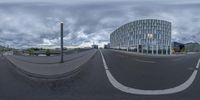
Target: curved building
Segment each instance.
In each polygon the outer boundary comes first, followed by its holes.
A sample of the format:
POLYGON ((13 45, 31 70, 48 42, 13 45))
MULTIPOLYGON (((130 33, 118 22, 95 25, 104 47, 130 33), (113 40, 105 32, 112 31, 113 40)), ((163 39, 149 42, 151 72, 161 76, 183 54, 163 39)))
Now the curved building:
POLYGON ((140 53, 157 54, 170 54, 171 50, 171 23, 167 21, 154 19, 146 19, 142 20, 137 20, 126 24, 118 28, 118 29, 111 33, 110 38, 110 47, 114 49, 122 49, 136 52, 140 53))

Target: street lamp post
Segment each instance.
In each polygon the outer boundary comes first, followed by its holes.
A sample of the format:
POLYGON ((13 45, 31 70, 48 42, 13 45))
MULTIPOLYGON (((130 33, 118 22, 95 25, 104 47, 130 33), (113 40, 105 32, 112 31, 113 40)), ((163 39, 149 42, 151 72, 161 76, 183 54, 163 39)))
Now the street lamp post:
POLYGON ((61 55, 61 59, 60 63, 61 63, 65 62, 63 60, 63 24, 64 26, 63 22, 60 23, 61 29, 61 53, 60 51, 61 55))

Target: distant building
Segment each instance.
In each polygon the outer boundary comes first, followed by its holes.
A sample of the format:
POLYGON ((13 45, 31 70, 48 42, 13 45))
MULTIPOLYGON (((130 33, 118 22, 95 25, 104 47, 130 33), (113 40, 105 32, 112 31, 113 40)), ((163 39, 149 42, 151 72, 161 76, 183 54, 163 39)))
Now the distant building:
POLYGON ((110 47, 114 49, 119 49, 128 50, 140 53, 153 54, 170 54, 171 52, 171 22, 166 21, 162 20, 152 19, 146 19, 142 20, 137 20, 126 24, 120 27, 110 34, 110 47))
MULTIPOLYGON (((54 49, 56 52, 61 51, 61 48, 56 48, 54 49)), ((67 50, 69 48, 63 47, 63 50, 67 50)))
POLYGON ((3 55, 13 55, 14 54, 13 51, 6 51, 8 52, 4 52, 3 55))
POLYGON ((92 48, 97 49, 98 49, 98 45, 92 45, 92 48))
POLYGON ((61 50, 61 48, 55 48, 55 51, 60 52, 61 50))
POLYGON ((181 43, 175 42, 173 42, 172 45, 173 52, 183 52, 185 49, 185 45, 181 43))
POLYGON ((104 44, 104 49, 109 49, 110 47, 110 43, 109 43, 105 45, 104 44))

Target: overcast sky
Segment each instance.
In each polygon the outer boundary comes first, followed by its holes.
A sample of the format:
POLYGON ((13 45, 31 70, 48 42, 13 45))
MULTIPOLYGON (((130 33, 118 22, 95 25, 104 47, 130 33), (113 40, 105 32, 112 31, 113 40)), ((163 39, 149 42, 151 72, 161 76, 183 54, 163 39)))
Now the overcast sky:
POLYGON ((0 0, 0 46, 4 42, 12 47, 20 48, 35 47, 51 47, 59 46, 59 21, 63 21, 65 31, 64 36, 64 40, 65 46, 90 46, 93 42, 97 44, 103 44, 108 42, 109 40, 110 33, 122 25, 135 20, 142 19, 149 19, 149 18, 166 20, 172 22, 173 27, 172 30, 172 40, 185 43, 189 42, 200 41, 200 2, 196 0, 165 0, 161 1, 157 0, 134 0, 130 1, 126 0, 109 0, 105 1, 99 0, 72 0, 74 1, 62 0, 45 0, 38 2, 34 0, 0 0))

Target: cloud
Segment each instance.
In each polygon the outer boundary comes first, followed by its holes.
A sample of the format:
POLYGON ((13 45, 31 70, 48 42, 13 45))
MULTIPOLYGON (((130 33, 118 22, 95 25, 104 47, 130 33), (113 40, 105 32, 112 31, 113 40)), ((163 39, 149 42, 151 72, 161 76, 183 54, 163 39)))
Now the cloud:
POLYGON ((156 18, 166 20, 172 22, 173 28, 172 32, 173 40, 186 43, 187 42, 197 41, 200 40, 200 18, 197 17, 200 16, 200 12, 198 9, 200 8, 200 4, 196 3, 167 3, 155 2, 150 2, 110 2, 94 3, 70 5, 65 4, 45 3, 4 3, 0 4, 0 39, 13 47, 20 48, 24 48, 38 46, 58 46, 60 42, 59 39, 60 34, 59 21, 64 21, 64 40, 65 46, 78 45, 84 46, 88 46, 94 42, 102 45, 103 41, 109 40, 110 33, 122 25, 127 23, 138 19, 149 18, 156 18))

